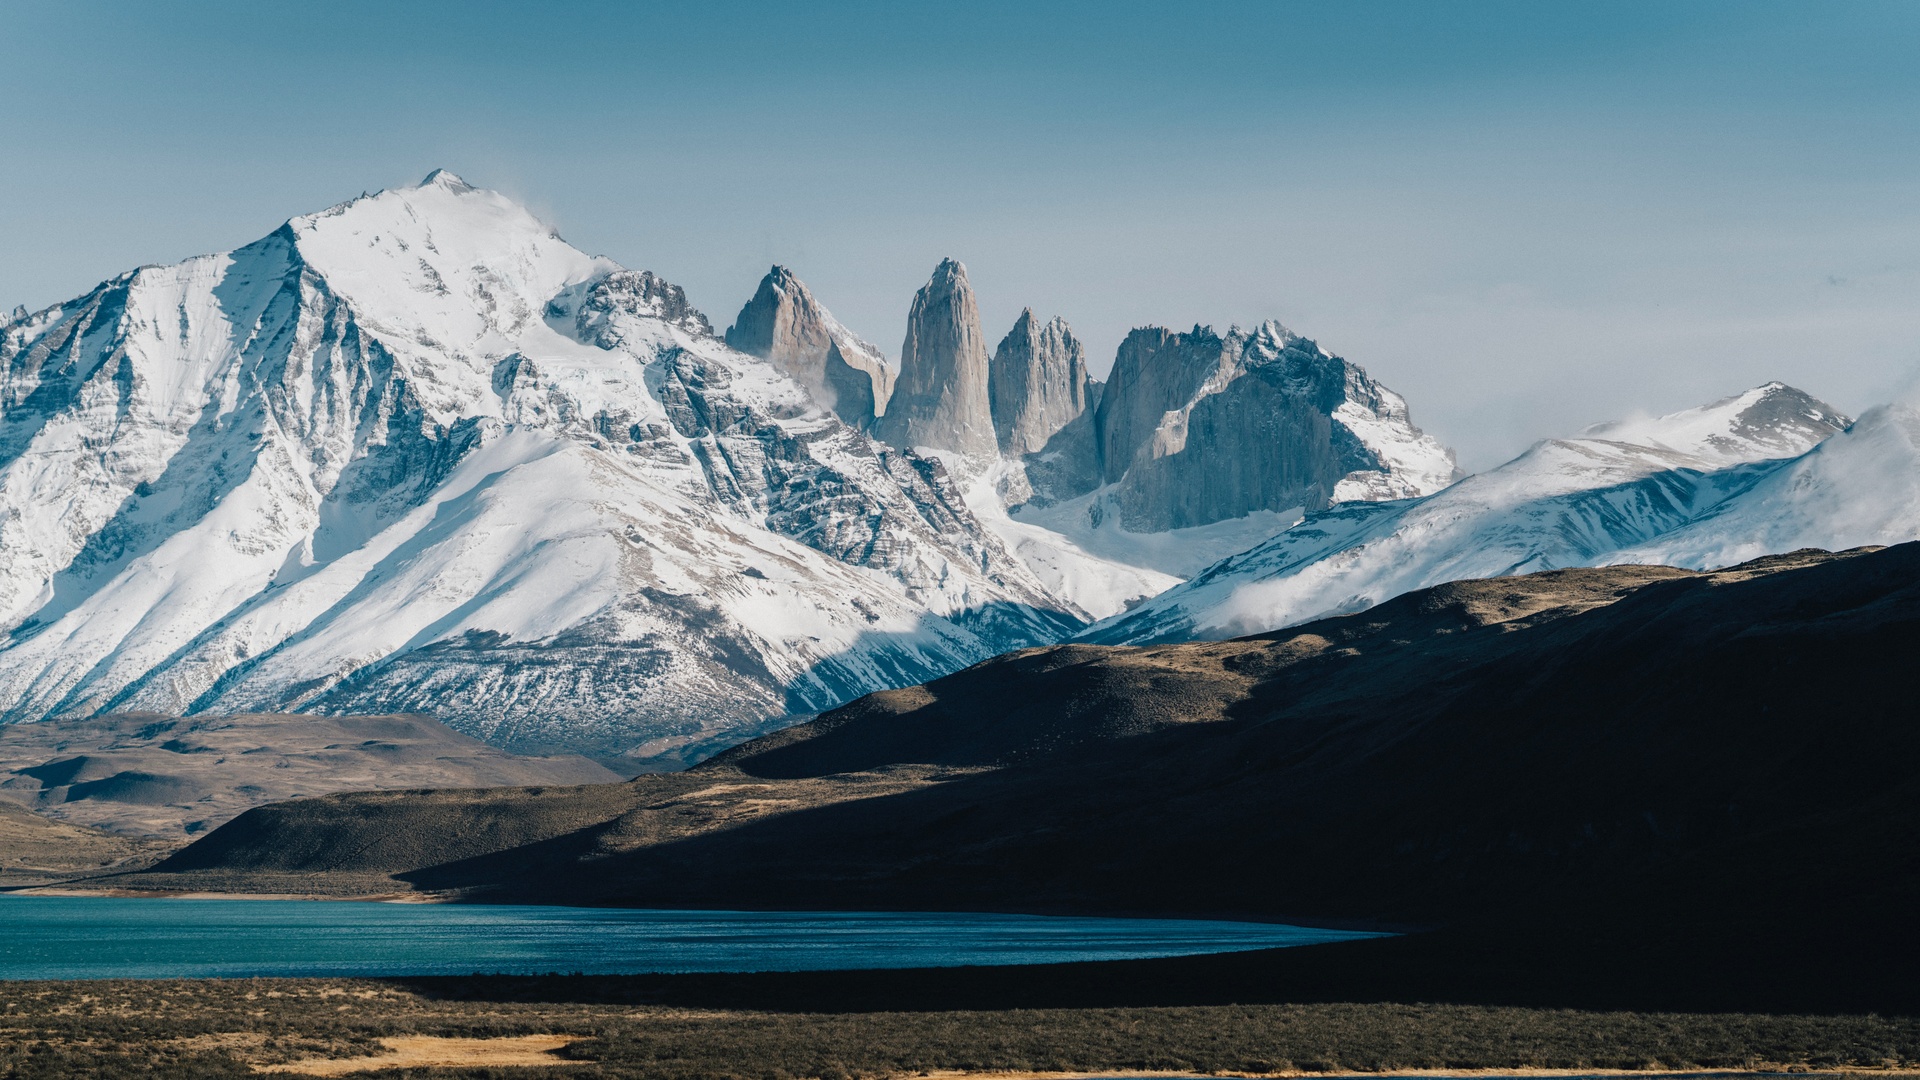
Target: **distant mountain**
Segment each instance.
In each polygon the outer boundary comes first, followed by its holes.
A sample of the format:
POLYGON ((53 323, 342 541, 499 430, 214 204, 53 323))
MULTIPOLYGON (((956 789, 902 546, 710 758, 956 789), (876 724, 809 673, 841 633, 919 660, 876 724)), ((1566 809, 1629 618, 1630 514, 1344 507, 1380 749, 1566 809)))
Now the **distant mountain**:
POLYGON ((1896 403, 1871 409, 1844 431, 1756 480, 1751 487, 1720 503, 1686 525, 1610 557, 1609 562, 1652 562, 1701 567, 1728 565, 1769 554, 1809 547, 1832 549, 1898 544, 1920 537, 1920 411, 1896 403))
POLYGON ((1800 473, 1787 461, 1820 445, 1851 422, 1838 411, 1804 393, 1774 382, 1711 405, 1639 421, 1593 427, 1576 440, 1549 440, 1494 470, 1464 479, 1434 495, 1412 500, 1342 503, 1226 560, 1082 635, 1088 641, 1142 643, 1225 638, 1356 611, 1419 588, 1465 578, 1482 578, 1620 561, 1671 562, 1702 569, 1803 546, 1841 547, 1920 536, 1916 530, 1859 530, 1860 539, 1824 524, 1801 528, 1792 543, 1777 529, 1772 535, 1757 521, 1773 511, 1737 512, 1800 473), (1743 537, 1744 548, 1705 542, 1704 535, 1686 531, 1695 522, 1722 521, 1719 535, 1743 537), (1703 537, 1690 552, 1679 540, 1689 534, 1703 537))
POLYGON ((1087 423, 1065 425, 1040 451, 1025 458, 1036 509, 1080 499, 1073 511, 1094 523, 1111 512, 1129 532, 1146 533, 1203 526, 1260 512, 1312 512, 1341 501, 1401 498, 1435 492, 1458 477, 1452 454, 1411 424, 1405 402, 1353 365, 1270 320, 1249 332, 1235 328, 1222 336, 1203 326, 1181 334, 1158 328, 1137 329, 1122 343, 1114 366, 1087 423))
POLYGON ((1013 457, 1040 451, 1056 433, 1092 408, 1092 383, 1087 368, 1084 349, 1063 318, 1056 317, 1042 326, 1029 309, 1024 309, 1015 324, 998 345, 991 360, 989 387, 994 426, 1001 452, 1013 457))
MULTIPOLYGON (((669 764, 876 688, 925 679, 1020 645, 1056 640, 1085 621, 976 521, 938 461, 879 445, 822 410, 788 371, 717 342, 676 286, 574 249, 517 204, 439 171, 422 183, 297 218, 245 249, 121 275, 81 298, 0 325, 0 721, 10 722, 122 712, 430 712, 504 747, 586 750, 669 764)), ((812 327, 767 340, 848 346, 817 307, 812 327)))
POLYGON ((949 258, 939 264, 928 282, 914 297, 900 359, 900 372, 886 412, 875 424, 875 433, 883 440, 902 449, 924 448, 990 456, 998 451, 989 390, 990 364, 976 301, 963 265, 949 258))

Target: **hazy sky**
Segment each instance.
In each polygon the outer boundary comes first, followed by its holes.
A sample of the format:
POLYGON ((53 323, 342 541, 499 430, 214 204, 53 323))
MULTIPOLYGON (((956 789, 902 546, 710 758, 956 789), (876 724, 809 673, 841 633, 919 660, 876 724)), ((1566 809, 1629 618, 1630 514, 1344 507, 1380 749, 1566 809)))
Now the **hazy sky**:
POLYGON ((1272 316, 1364 366, 1409 398, 1417 421, 1483 468, 1542 438, 1633 411, 1668 411, 1780 377, 1856 412, 1920 382, 1920 4, 1807 3, 1005 4, 755 4, 101 3, 0 0, 0 304, 40 308, 128 268, 245 244, 288 217, 445 168, 523 199, 578 246, 673 279, 723 328, 772 261, 790 265, 846 324, 897 354, 910 297, 942 255, 966 262, 993 341, 1025 306, 1070 320, 1100 373, 1131 326, 1253 323, 1272 316))

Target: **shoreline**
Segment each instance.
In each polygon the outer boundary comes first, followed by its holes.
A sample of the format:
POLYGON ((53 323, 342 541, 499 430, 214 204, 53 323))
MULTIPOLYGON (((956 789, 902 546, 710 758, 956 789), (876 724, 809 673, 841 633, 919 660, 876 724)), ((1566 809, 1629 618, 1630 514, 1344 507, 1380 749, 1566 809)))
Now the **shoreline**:
MULTIPOLYGON (((677 906, 514 901, 493 906, 524 907, 553 907, 645 911, 693 911, 735 913, 902 913, 1023 916, 1028 917, 1247 923, 1392 936, 1419 934, 1439 928, 1434 925, 1318 917, 1290 917, 1265 913, 1116 910, 1064 908, 1028 909, 944 907, 749 907, 725 905, 677 906)), ((134 888, 119 886, 88 887, 64 881, 37 885, 0 886, 0 897, 11 895, 171 899, 282 900, 439 904, 490 904, 457 891, 396 891, 347 894, 290 890, 239 892, 211 889, 134 888)))

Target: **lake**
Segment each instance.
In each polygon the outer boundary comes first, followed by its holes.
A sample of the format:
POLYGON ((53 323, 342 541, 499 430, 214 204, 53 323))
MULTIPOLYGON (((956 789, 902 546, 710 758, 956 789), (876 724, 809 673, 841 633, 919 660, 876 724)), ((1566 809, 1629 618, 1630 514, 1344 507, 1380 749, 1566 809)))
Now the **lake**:
POLYGON ((267 900, 161 899, 0 895, 0 979, 187 978, 473 974, 739 972, 1020 964, 1161 957, 1316 944, 1378 935, 1276 924, 1172 919, 1120 919, 967 913, 675 911, 563 907, 267 900))

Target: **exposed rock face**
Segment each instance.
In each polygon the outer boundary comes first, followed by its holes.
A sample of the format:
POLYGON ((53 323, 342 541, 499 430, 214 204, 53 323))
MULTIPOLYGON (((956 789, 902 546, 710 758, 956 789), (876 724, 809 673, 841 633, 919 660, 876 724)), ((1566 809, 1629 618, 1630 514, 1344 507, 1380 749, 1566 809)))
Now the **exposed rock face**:
POLYGON ((773 361, 802 384, 817 401, 832 409, 846 421, 860 427, 885 410, 894 375, 877 348, 853 335, 819 304, 805 284, 785 267, 774 265, 726 333, 725 340, 734 349, 773 361), (866 385, 847 373, 833 374, 828 354, 838 351, 840 364, 860 373, 866 385), (842 412, 839 395, 850 392, 855 400, 842 412), (859 419, 863 400, 866 420, 859 419))
POLYGON ((1003 454, 1022 455, 1040 451, 1053 435, 1088 410, 1090 395, 1090 382, 1083 348, 1063 319, 1057 317, 1041 327, 1027 308, 995 351, 990 368, 990 401, 996 436, 1003 454))
MULTIPOLYGON (((835 413, 845 422, 861 430, 868 430, 884 407, 885 397, 876 398, 876 390, 887 386, 873 374, 850 364, 836 342, 830 342, 824 364, 823 375, 826 397, 835 413)), ((883 367, 881 375, 890 375, 883 367)))
POLYGON ((997 450, 989 392, 990 368, 976 302, 963 265, 949 258, 939 264, 928 283, 915 296, 902 349, 898 381, 885 415, 875 425, 879 437, 901 448, 926 447, 991 457, 997 450))
MULTIPOLYGON (((591 339, 602 348, 619 348, 621 343, 607 336, 607 315, 614 312, 660 320, 698 337, 712 337, 712 328, 706 317, 689 304, 681 287, 668 282, 649 271, 619 270, 587 288, 585 299, 574 313, 577 331, 586 334, 590 323, 600 327, 591 339)), ((562 314, 566 310, 562 304, 549 306, 549 314, 562 314)))
MULTIPOLYGON (((1155 328, 1137 329, 1123 342, 1095 413, 1092 436, 1100 480, 1110 487, 1125 528, 1141 533, 1203 525, 1263 510, 1319 510, 1333 501, 1408 497, 1438 490, 1457 476, 1451 454, 1410 424, 1404 401, 1354 366, 1270 321, 1248 333, 1235 328, 1223 336, 1199 325, 1186 334, 1155 328)), ((1048 452, 1084 465, 1085 452, 1070 437, 1048 452)), ((1053 497, 1075 494, 1055 487, 1053 497)))

